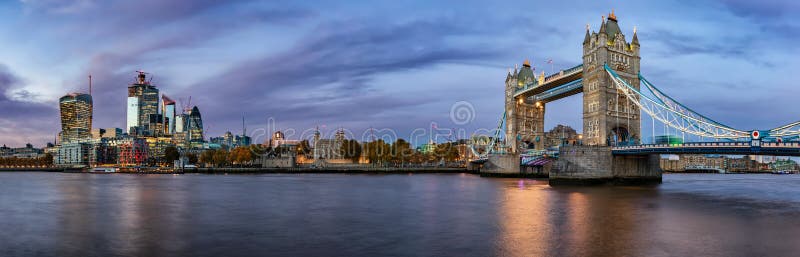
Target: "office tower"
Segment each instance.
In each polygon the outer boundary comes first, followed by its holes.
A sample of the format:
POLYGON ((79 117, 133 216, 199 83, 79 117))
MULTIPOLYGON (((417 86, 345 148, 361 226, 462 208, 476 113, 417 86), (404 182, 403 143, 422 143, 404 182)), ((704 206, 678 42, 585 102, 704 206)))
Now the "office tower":
POLYGON ((175 133, 176 125, 176 115, 175 104, 176 102, 165 95, 162 95, 162 115, 163 121, 164 133, 170 135, 175 133))
POLYGON ((150 122, 151 115, 158 114, 159 91, 146 78, 146 72, 138 71, 137 81, 128 87, 128 98, 127 129, 131 134, 138 135, 155 135, 157 131, 157 127, 153 127, 153 123, 150 122))
POLYGON ((93 104, 91 95, 80 93, 70 93, 60 98, 59 102, 61 119, 62 126, 61 139, 62 142, 68 142, 90 138, 91 134, 90 134, 92 123, 92 108, 93 104))
POLYGON ((203 125, 201 115, 197 106, 194 106, 188 116, 187 128, 189 140, 191 142, 204 142, 203 131, 203 125))

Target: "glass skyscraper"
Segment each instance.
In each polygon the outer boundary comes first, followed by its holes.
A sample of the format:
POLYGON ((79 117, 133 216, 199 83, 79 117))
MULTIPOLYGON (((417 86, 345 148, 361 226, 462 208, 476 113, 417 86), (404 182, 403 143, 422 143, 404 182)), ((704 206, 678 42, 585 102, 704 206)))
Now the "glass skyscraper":
POLYGON ((70 142, 82 139, 87 139, 91 137, 92 120, 93 110, 93 103, 91 95, 80 93, 70 93, 60 98, 59 102, 62 127, 61 138, 61 142, 70 142))
POLYGON ((187 123, 187 128, 189 140, 191 142, 204 142, 203 131, 203 125, 201 115, 197 106, 194 106, 189 114, 189 119, 187 123))
POLYGON ((160 134, 158 127, 153 125, 151 116, 158 115, 159 90, 148 81, 146 79, 146 73, 139 71, 136 82, 128 86, 128 99, 127 128, 129 133, 139 135, 153 135, 160 134))
POLYGON ((176 102, 165 95, 162 95, 162 109, 161 107, 162 112, 164 128, 164 133, 171 135, 175 133, 176 125, 176 115, 175 104, 176 102))

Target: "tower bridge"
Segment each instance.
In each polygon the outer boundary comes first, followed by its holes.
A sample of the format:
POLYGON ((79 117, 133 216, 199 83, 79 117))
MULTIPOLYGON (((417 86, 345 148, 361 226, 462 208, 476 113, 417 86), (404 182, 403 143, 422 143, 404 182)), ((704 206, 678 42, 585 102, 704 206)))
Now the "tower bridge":
POLYGON ((795 142, 800 134, 800 121, 773 129, 745 131, 736 129, 713 120, 685 106, 667 95, 647 80, 640 72, 640 45, 635 27, 630 42, 621 30, 614 12, 603 18, 598 31, 590 31, 588 24, 582 44, 582 64, 547 75, 543 72, 536 74, 528 61, 508 72, 505 82, 505 108, 495 138, 497 142, 478 160, 486 163, 482 172, 489 174, 520 174, 520 164, 548 164, 550 184, 623 182, 644 183, 661 183, 661 172, 658 161, 660 154, 702 153, 717 154, 762 154, 800 156, 800 143, 795 142), (544 117, 547 104, 579 93, 583 95, 582 113, 583 123, 583 138, 581 144, 560 147, 558 154, 542 157, 535 154, 544 152, 544 117), (669 128, 681 135, 679 144, 653 142, 642 144, 642 115, 650 119, 653 138, 657 121, 668 135, 669 128), (687 136, 702 139, 697 142, 683 142, 687 136), (550 157, 553 161, 541 160, 550 157))

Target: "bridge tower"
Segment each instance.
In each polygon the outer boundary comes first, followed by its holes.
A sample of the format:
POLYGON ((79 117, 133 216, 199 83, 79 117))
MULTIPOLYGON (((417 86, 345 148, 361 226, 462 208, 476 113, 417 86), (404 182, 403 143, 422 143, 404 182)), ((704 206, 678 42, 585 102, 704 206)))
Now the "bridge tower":
POLYGON ((606 63, 613 69, 633 87, 639 90, 640 82, 638 78, 640 66, 640 48, 635 27, 631 42, 626 41, 625 36, 620 29, 616 15, 612 11, 607 18, 603 17, 599 32, 590 31, 587 23, 585 38, 583 42, 583 118, 584 144, 599 146, 609 146, 630 143, 639 144, 641 139, 640 111, 633 102, 629 101, 615 86, 610 76, 603 68, 606 63))
MULTIPOLYGON (((544 148, 544 124, 545 104, 540 102, 535 102, 529 97, 514 97, 514 93, 518 88, 522 88, 526 85, 537 83, 537 79, 533 69, 529 61, 525 59, 521 68, 515 67, 513 71, 509 71, 505 82, 506 86, 505 94, 505 108, 506 114, 505 133, 506 142, 510 149, 511 153, 516 153, 522 149, 534 148, 540 150, 544 148)), ((540 77, 544 76, 543 72, 540 77)))

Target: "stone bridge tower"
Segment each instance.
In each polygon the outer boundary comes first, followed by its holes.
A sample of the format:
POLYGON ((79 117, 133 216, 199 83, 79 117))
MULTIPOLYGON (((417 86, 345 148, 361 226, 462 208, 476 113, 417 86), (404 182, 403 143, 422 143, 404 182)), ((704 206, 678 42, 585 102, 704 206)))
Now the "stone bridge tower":
POLYGON ((583 131, 584 144, 601 146, 618 145, 628 143, 639 143, 641 139, 640 109, 617 89, 609 74, 604 70, 604 63, 613 69, 633 87, 639 90, 640 84, 638 76, 640 68, 640 47, 635 28, 630 42, 626 41, 625 36, 620 29, 617 18, 612 10, 607 19, 603 17, 599 32, 590 32, 588 25, 583 43, 583 131))
POLYGON ((505 83, 506 84, 505 107, 506 114, 505 135, 507 145, 513 154, 525 149, 536 149, 540 150, 544 148, 544 125, 545 103, 535 102, 529 97, 513 97, 516 90, 532 84, 536 84, 545 77, 543 72, 538 80, 529 61, 525 59, 521 68, 515 67, 513 72, 509 71, 505 83))

